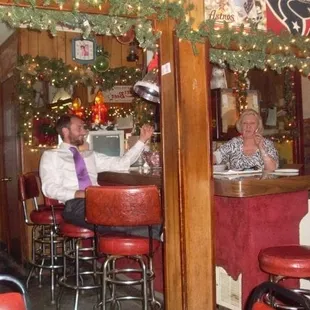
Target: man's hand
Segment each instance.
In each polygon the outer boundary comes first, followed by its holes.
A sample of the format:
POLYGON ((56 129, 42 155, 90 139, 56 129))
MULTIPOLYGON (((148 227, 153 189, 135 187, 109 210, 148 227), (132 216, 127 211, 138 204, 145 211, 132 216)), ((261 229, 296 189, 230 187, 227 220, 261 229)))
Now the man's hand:
POLYGON ((151 125, 145 124, 141 127, 139 140, 143 142, 143 143, 147 143, 145 142, 150 139, 154 131, 154 129, 151 125))
POLYGON ((83 190, 77 190, 75 193, 75 198, 85 198, 85 191, 83 190))

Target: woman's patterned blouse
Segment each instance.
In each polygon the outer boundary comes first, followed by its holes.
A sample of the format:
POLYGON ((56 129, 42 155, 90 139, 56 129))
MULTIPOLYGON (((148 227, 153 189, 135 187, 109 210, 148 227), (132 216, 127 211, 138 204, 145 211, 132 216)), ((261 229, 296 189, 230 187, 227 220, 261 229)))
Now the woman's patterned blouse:
MULTIPOLYGON (((264 165, 264 162, 259 150, 259 148, 253 155, 245 155, 243 152, 243 137, 236 137, 227 142, 219 147, 214 153, 216 160, 216 164, 227 164, 229 169, 236 170, 250 169, 251 168, 263 169, 264 165)), ((278 168, 279 160, 278 153, 272 141, 264 138, 264 148, 266 152, 270 157, 276 161, 278 168)))

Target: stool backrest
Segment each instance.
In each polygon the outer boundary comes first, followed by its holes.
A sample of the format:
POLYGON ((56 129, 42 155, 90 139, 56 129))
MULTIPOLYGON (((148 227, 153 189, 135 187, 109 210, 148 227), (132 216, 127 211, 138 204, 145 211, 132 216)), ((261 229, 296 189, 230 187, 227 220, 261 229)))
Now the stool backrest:
POLYGON ((30 172, 19 176, 18 183, 18 187, 19 199, 22 203, 23 209, 24 220, 26 224, 30 224, 31 221, 29 219, 27 209, 27 201, 31 200, 32 206, 35 210, 38 210, 38 203, 37 199, 39 196, 39 187, 37 181, 37 177, 35 173, 31 172, 30 172))
POLYGON ((46 197, 41 193, 40 186, 41 185, 39 175, 37 171, 29 172, 23 174, 19 176, 18 183, 19 191, 18 189, 19 195, 19 200, 21 201, 23 208, 24 219, 27 224, 30 224, 31 221, 29 219, 27 209, 27 201, 31 202, 33 209, 37 211, 39 210, 38 198, 42 194, 44 201, 44 206, 48 206, 51 207, 51 212, 53 212, 53 206, 58 204, 58 200, 51 199, 46 197))
POLYGON ((252 292, 247 301, 246 305, 245 310, 263 310, 276 309, 265 304, 263 300, 266 293, 277 296, 277 300, 281 300, 281 304, 286 305, 286 303, 291 303, 293 302, 301 307, 301 309, 310 310, 310 300, 300 294, 295 293, 295 292, 284 287, 276 283, 271 282, 267 281, 269 282, 264 282, 256 287, 252 292))
POLYGON ((0 309, 3 310, 13 310, 11 309, 18 310, 25 310, 30 309, 29 306, 29 300, 28 295, 25 289, 23 284, 17 279, 16 278, 9 275, 0 275, 0 279, 1 283, 3 281, 9 283, 7 284, 12 284, 13 282, 14 286, 18 289, 18 292, 10 292, 0 293, 0 309))
POLYGON ((139 186, 91 186, 86 189, 86 222, 96 225, 115 226, 141 226, 161 224, 162 220, 162 216, 159 189, 154 185, 143 185, 139 186))
POLYGON ((38 177, 37 173, 33 172, 29 172, 19 176, 19 188, 20 200, 24 201, 30 199, 34 199, 39 197, 40 193, 39 187, 37 181, 37 177, 38 177))

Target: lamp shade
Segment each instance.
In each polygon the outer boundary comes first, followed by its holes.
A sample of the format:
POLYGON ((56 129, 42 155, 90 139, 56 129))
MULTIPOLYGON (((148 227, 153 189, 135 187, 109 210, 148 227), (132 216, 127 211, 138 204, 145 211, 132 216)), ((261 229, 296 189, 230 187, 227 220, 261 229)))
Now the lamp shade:
POLYGON ((148 72, 142 80, 143 81, 138 81, 134 86, 133 88, 134 92, 138 94, 141 97, 149 101, 156 103, 160 103, 160 96, 158 82, 158 70, 157 68, 148 72))
POLYGON ((70 104, 72 103, 72 99, 68 92, 63 88, 60 88, 56 93, 53 98, 52 100, 52 104, 61 103, 66 104, 66 103, 70 104))

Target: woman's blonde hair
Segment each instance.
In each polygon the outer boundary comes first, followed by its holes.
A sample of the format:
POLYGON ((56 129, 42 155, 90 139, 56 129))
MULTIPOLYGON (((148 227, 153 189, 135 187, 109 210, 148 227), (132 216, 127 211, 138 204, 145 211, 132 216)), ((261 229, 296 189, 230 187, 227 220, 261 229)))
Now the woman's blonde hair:
POLYGON ((258 124, 257 133, 262 134, 263 134, 264 129, 262 119, 261 117, 255 110, 251 109, 247 109, 243 111, 236 123, 236 128, 239 133, 242 133, 242 124, 244 117, 251 115, 254 115, 256 118, 258 122, 258 124))

